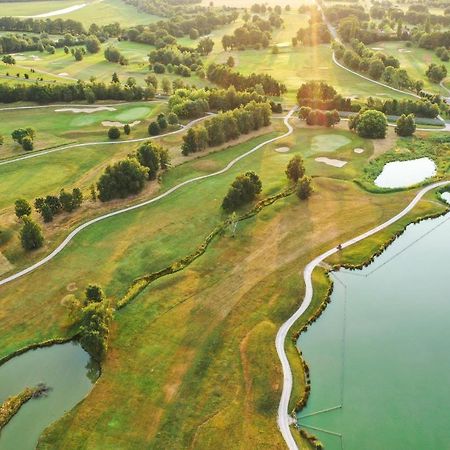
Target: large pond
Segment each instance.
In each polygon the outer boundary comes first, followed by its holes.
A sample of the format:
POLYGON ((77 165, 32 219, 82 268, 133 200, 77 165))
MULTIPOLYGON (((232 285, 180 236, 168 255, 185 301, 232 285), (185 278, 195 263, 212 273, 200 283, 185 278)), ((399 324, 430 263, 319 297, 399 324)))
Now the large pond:
POLYGON ((43 382, 51 388, 47 397, 31 400, 26 403, 0 433, 0 450, 34 450, 39 437, 45 428, 75 406, 82 399, 87 395, 98 376, 98 367, 91 360, 88 354, 76 343, 67 343, 29 351, 10 360, 0 367, 0 403, 10 396, 18 394, 27 386, 31 387, 43 382))
POLYGON ((380 175, 376 178, 374 182, 376 186, 384 188, 400 188, 412 186, 425 180, 435 175, 436 173, 436 166, 433 160, 425 157, 419 159, 400 161, 390 162, 385 165, 380 175))
POLYGON ((430 449, 442 450, 450 448, 450 349, 450 284, 448 280, 450 272, 450 213, 447 216, 413 225, 367 268, 353 272, 343 270, 333 274, 334 290, 331 303, 319 319, 299 339, 298 343, 310 367, 312 390, 307 407, 299 413, 299 423, 323 442, 326 449, 335 450, 395 450, 430 449), (337 407, 329 412, 314 413, 337 407))

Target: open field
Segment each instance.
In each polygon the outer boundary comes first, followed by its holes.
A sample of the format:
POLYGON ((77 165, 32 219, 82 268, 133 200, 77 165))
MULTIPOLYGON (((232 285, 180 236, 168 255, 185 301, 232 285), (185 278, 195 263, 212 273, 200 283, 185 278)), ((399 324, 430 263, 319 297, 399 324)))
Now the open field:
MULTIPOLYGON (((383 196, 367 194, 351 182, 373 153, 373 143, 363 141, 346 131, 305 128, 299 124, 294 134, 249 156, 223 175, 189 186, 158 203, 109 220, 84 231, 55 260, 24 278, 2 288, 1 320, 6 326, 0 340, 3 355, 29 343, 69 333, 66 310, 60 302, 75 285, 79 294, 90 281, 104 286, 110 298, 117 301, 135 277, 164 267, 193 250, 222 218, 219 205, 229 183, 237 174, 250 169, 260 174, 264 185, 263 196, 274 194, 285 187, 284 166, 296 151, 305 157, 308 173, 314 176, 315 195, 307 202, 299 202, 295 196, 279 201, 252 219, 240 224, 235 240, 226 234, 213 244, 204 256, 185 271, 157 282, 117 315, 109 352, 102 376, 91 395, 43 438, 41 448, 51 448, 56 439, 62 448, 75 448, 83 441, 93 448, 116 448, 118 442, 157 447, 170 438, 174 448, 184 448, 194 443, 200 447, 226 442, 228 448, 246 448, 246 443, 272 444, 274 448, 284 448, 276 429, 274 414, 280 390, 278 366, 271 363, 275 358, 273 339, 279 325, 297 303, 302 290, 297 271, 318 251, 376 223, 401 208, 413 194, 409 192, 383 196), (314 159, 322 155, 350 160, 343 170, 317 163, 314 159), (280 146, 290 146, 291 152, 280 153, 273 151, 280 146), (360 155, 353 152, 357 146, 367 150, 360 155), (325 147, 324 141, 343 144, 325 147)), ((163 179, 163 189, 189 177, 214 171, 268 136, 264 136, 174 168, 163 179)))
POLYGON ((60 0, 56 1, 35 1, 14 3, 16 2, 1 3, 1 16, 18 16, 29 17, 42 16, 38 18, 45 19, 46 14, 53 18, 69 19, 80 21, 87 28, 93 23, 100 25, 104 25, 116 22, 120 22, 121 26, 129 26, 143 24, 148 24, 161 19, 159 17, 137 11, 134 7, 126 4, 120 0, 99 0, 73 1, 60 0), (53 12, 83 5, 87 5, 66 13, 48 15, 53 12))

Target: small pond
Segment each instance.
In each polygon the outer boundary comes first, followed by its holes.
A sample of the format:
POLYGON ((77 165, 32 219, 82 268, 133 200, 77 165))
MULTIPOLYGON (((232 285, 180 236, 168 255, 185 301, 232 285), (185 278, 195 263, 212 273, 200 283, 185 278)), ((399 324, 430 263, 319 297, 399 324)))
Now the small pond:
POLYGON ((445 201, 450 204, 450 192, 445 192, 441 194, 441 198, 445 201))
POLYGON ((32 387, 44 382, 51 389, 47 397, 32 399, 25 404, 0 433, 0 450, 34 450, 40 435, 49 425, 61 417, 88 394, 99 374, 98 367, 78 343, 70 343, 62 344, 29 351, 10 360, 0 367, 0 404, 9 397, 18 394, 27 386, 32 387))
POLYGON ((374 181, 375 185, 382 188, 400 188, 412 186, 425 180, 435 175, 436 173, 436 166, 433 160, 426 157, 417 159, 391 162, 387 163, 378 177, 374 181))

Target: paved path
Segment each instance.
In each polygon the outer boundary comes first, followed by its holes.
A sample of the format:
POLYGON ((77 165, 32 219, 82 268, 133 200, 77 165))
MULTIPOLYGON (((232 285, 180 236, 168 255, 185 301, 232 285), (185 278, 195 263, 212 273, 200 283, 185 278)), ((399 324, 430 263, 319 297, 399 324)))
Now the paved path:
POLYGON ((177 134, 185 131, 186 129, 191 127, 199 122, 204 120, 212 114, 193 120, 186 125, 182 125, 180 129, 160 135, 126 140, 110 141, 99 141, 75 144, 71 144, 46 150, 38 151, 11 159, 0 160, 0 166, 11 164, 16 162, 38 157, 48 154, 70 149, 89 146, 106 145, 115 145, 142 142, 150 140, 162 138, 171 135, 177 134))
MULTIPOLYGON (((328 257, 338 252, 337 248, 335 247, 320 255, 307 264, 303 272, 303 276, 305 283, 305 295, 303 300, 299 307, 289 319, 280 327, 275 340, 276 349, 282 365, 283 375, 283 388, 278 410, 277 422, 278 426, 287 445, 290 450, 298 450, 298 447, 291 432, 290 424, 296 421, 289 414, 288 408, 292 390, 292 373, 286 353, 285 348, 285 340, 290 329, 293 325, 305 312, 311 303, 313 297, 312 274, 315 268, 328 257)), ((387 221, 378 226, 342 244, 342 248, 348 247, 386 228, 396 222, 407 214, 414 208, 424 195, 435 188, 450 184, 450 181, 441 181, 428 186, 422 189, 409 204, 409 205, 396 215, 387 221)))
POLYGON ((217 176, 226 172, 238 162, 255 152, 266 145, 289 136, 293 131, 293 127, 290 125, 289 120, 298 107, 293 107, 284 118, 284 123, 289 131, 281 135, 265 141, 259 144, 248 151, 232 160, 222 169, 213 173, 189 179, 171 188, 158 196, 135 205, 111 212, 93 219, 85 223, 80 225, 76 228, 65 238, 61 244, 48 255, 41 260, 30 266, 4 279, 0 280, 0 286, 4 285, 25 275, 33 271, 47 263, 60 253, 73 239, 78 234, 83 230, 88 227, 103 220, 152 204, 168 196, 174 192, 185 186, 201 180, 217 176))

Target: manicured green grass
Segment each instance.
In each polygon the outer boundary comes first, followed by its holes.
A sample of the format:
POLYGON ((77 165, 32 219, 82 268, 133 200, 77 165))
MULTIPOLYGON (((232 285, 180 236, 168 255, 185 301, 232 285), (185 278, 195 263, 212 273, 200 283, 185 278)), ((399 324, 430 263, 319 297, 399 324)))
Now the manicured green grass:
MULTIPOLYGON (((63 14, 55 15, 50 18, 55 19, 70 19, 80 21, 87 28, 93 23, 100 25, 104 25, 116 22, 120 22, 121 26, 128 26, 144 24, 149 24, 162 18, 141 12, 132 6, 126 4, 120 0, 86 0, 87 5, 80 9, 63 14)), ((37 1, 13 3, 2 3, 1 8, 1 16, 34 16, 44 14, 81 4, 84 2, 74 1, 59 0, 57 1, 37 1)))
POLYGON ((44 108, 21 110, 8 110, 0 111, 0 133, 5 137, 5 142, 0 148, 0 159, 25 153, 19 144, 15 143, 11 137, 12 131, 18 128, 26 128, 31 126, 36 132, 34 149, 38 150, 70 143, 77 143, 103 141, 108 142, 107 132, 110 126, 102 125, 102 122, 110 122, 131 123, 135 121, 141 122, 133 127, 130 136, 122 134, 120 139, 148 137, 147 126, 158 113, 167 111, 167 105, 162 102, 154 102, 142 102, 121 104, 107 103, 114 111, 101 110, 89 113, 85 112, 74 112, 69 109, 93 109, 103 107, 101 103, 95 105, 75 106, 67 105, 63 106, 57 105, 44 108))
POLYGON ((411 78, 423 80, 425 84, 425 90, 434 93, 438 93, 447 97, 449 94, 438 84, 430 82, 426 76, 425 73, 429 65, 433 63, 446 66, 450 72, 450 62, 443 62, 437 57, 433 51, 414 46, 409 48, 405 46, 406 42, 402 41, 390 41, 388 42, 380 42, 371 44, 371 47, 382 48, 384 53, 395 56, 400 62, 400 66, 407 71, 411 78))
MULTIPOLYGON (((92 448, 112 449, 122 445, 127 448, 164 447, 170 438, 171 448, 224 446, 228 448, 284 448, 274 418, 281 387, 281 375, 273 344, 277 329, 298 304, 304 288, 298 277, 299 270, 316 254, 394 214, 411 198, 412 193, 400 193, 389 196, 372 195, 359 189, 351 180, 355 171, 360 171, 373 151, 371 142, 365 143, 346 131, 297 128, 295 134, 260 150, 240 162, 227 173, 186 187, 153 205, 107 220, 85 230, 57 257, 39 270, 1 288, 2 304, 0 319, 4 325, 0 340, 1 356, 31 342, 70 333, 67 312, 60 302, 76 286, 75 295, 80 296, 88 282, 100 283, 113 301, 119 299, 135 277, 160 269, 193 251, 223 217, 219 204, 235 175, 248 170, 255 170, 263 180, 263 197, 286 187, 284 168, 294 153, 304 154, 309 175, 314 175, 315 194, 308 202, 301 202, 294 196, 281 200, 251 219, 238 225, 236 238, 231 238, 228 233, 216 240, 203 256, 185 271, 158 281, 116 315, 108 354, 100 380, 88 398, 47 433, 40 448, 51 448, 56 441, 62 450, 88 445, 92 448), (343 146, 325 154, 350 160, 342 170, 319 164, 313 160, 322 151, 310 149, 312 144, 322 134, 351 140, 343 146), (361 155, 353 154, 351 148, 363 146, 367 151, 361 155), (274 149, 286 145, 292 147, 289 153, 278 153, 274 149)), ((274 133, 173 168, 163 179, 163 190, 188 177, 213 172, 274 133)), ((295 386, 298 394, 302 389, 301 382, 295 386)))

